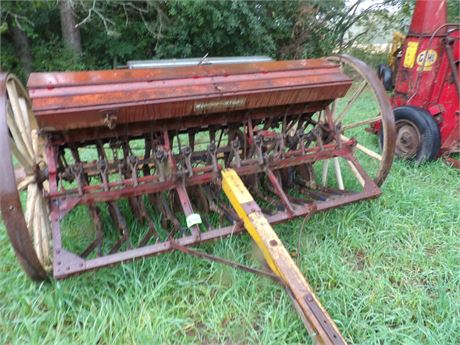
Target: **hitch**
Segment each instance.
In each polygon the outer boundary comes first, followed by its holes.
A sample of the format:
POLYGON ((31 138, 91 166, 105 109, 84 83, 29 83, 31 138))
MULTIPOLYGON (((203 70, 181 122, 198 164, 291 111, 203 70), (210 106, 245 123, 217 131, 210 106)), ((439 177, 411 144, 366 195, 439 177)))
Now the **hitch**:
MULTIPOLYGON (((233 169, 223 169, 222 174, 222 187, 231 204, 243 222, 246 229, 262 252, 269 267, 280 280, 287 290, 308 331, 317 344, 345 344, 345 341, 332 319, 321 304, 274 230, 240 178, 233 169)), ((306 217, 315 212, 316 208, 313 203, 306 217)))

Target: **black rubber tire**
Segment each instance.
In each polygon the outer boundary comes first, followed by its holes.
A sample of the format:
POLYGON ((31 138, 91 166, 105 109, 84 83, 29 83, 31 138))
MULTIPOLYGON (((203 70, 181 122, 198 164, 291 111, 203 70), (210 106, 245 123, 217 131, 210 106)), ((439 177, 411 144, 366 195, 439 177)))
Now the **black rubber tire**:
POLYGON ((441 144, 441 136, 439 128, 433 117, 425 110, 421 108, 410 106, 402 106, 394 109, 395 120, 397 133, 396 146, 396 155, 400 158, 404 158, 412 161, 418 164, 433 160, 437 157, 441 144), (413 126, 420 136, 420 142, 416 149, 416 151, 411 157, 405 157, 401 155, 401 150, 399 149, 401 146, 399 131, 403 123, 413 126))
POLYGON ((384 64, 380 64, 377 68, 377 73, 378 77, 382 83, 386 91, 392 91, 394 87, 393 84, 392 71, 390 67, 388 65, 384 64))

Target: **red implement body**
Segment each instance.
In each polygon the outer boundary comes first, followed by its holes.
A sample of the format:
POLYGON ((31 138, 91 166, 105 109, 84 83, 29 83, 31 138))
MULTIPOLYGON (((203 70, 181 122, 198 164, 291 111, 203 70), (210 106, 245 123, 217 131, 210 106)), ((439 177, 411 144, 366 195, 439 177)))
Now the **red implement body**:
POLYGON ((460 84, 459 80, 460 70, 460 24, 450 24, 446 22, 447 14, 447 0, 418 0, 416 4, 409 31, 403 45, 395 77, 394 95, 390 98, 395 111, 398 134, 397 138, 396 151, 399 156, 421 162, 460 151, 460 123, 459 102, 460 84))
POLYGON ((308 329, 320 344, 344 344, 344 339, 279 240, 270 225, 381 195, 379 187, 389 173, 394 153, 394 123, 390 104, 377 77, 364 63, 349 56, 322 59, 103 71, 33 73, 28 80, 28 93, 13 74, 1 74, 0 86, 0 207, 13 247, 24 270, 34 280, 44 279, 51 273, 58 279, 126 261, 176 250, 224 263, 229 261, 188 248, 204 242, 240 233, 246 228, 262 251, 272 273, 234 263, 230 265, 270 277, 285 286, 308 329), (383 153, 357 142, 355 128, 369 125, 377 119, 381 121, 384 134, 383 153), (72 211, 82 220, 74 234, 64 224, 72 211), (356 104, 365 104, 368 113, 351 114, 356 104), (334 168, 334 174, 328 173, 329 162, 334 168))
MULTIPOLYGON (((251 109, 255 111, 265 108, 283 106, 287 104, 310 104, 313 111, 323 107, 335 99, 343 96, 351 84, 351 80, 340 72, 335 64, 320 59, 314 60, 263 62, 258 64, 181 67, 173 69, 150 69, 85 72, 71 72, 31 74, 27 84, 39 126, 49 131, 55 131, 94 127, 105 127, 108 118, 112 119, 114 126, 149 121, 171 121, 175 122, 190 120, 206 121, 202 115, 239 111, 251 109)), ((187 129, 187 121, 183 125, 179 122, 176 126, 181 126, 187 129)), ((225 119, 220 118, 217 123, 221 124, 225 119)))

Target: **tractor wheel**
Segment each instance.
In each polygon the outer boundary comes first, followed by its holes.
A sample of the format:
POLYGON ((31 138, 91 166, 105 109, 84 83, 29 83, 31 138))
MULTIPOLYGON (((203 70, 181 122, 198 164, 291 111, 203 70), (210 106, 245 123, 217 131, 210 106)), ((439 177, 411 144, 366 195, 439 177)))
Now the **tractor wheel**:
POLYGON ((440 132, 438 125, 432 116, 425 110, 420 108, 409 106, 402 106, 394 109, 396 129, 397 133, 396 140, 396 148, 395 152, 397 157, 413 161, 418 164, 435 159, 439 151, 441 143, 440 132))
POLYGON ((386 91, 390 91, 393 90, 392 70, 391 70, 389 66, 385 64, 379 64, 377 68, 377 74, 384 87, 386 91))

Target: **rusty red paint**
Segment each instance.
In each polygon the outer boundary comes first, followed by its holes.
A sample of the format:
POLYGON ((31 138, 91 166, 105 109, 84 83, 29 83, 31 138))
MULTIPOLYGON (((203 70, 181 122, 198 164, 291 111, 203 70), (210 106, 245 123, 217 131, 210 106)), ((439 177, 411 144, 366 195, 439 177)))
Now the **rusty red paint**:
MULTIPOLYGON (((328 109, 330 102, 346 94, 353 80, 343 73, 335 58, 248 64, 186 67, 169 69, 99 71, 32 74, 28 82, 33 109, 46 144, 47 175, 50 191, 42 193, 49 200, 53 247, 53 275, 58 279, 125 261, 175 250, 189 251, 184 247, 242 232, 243 227, 237 215, 223 198, 220 173, 224 167, 236 169, 237 174, 250 181, 257 195, 260 180, 264 182, 271 203, 265 211, 269 222, 274 224, 380 195, 379 185, 387 175, 393 156, 391 140, 394 136, 394 126, 389 104, 375 76, 365 77, 375 91, 386 127, 385 138, 389 141, 378 174, 372 179, 353 156, 356 140, 341 141, 328 109), (363 186, 359 191, 341 191, 316 186, 313 171, 313 162, 340 157, 352 163, 363 186), (61 220, 79 204, 88 207, 96 234, 78 251, 63 246, 61 220), (122 213, 130 213, 148 232, 136 235, 117 206, 120 199, 127 204, 122 213), (105 237, 100 213, 104 211, 106 205, 117 235, 105 237), (305 198, 288 195, 290 177, 305 198), (205 218, 213 211, 220 217, 219 229, 212 229, 214 221, 205 218), (330 122, 324 122, 314 116, 317 111, 326 109, 330 122), (81 151, 94 147, 96 157, 85 158, 81 151), (176 213, 195 217, 184 226, 176 213), (149 215, 150 210, 160 217, 158 225, 149 215), (181 146, 181 137, 189 140, 181 146), (204 222, 197 213, 201 208, 204 222)), ((2 165, 8 178, 0 182, 0 203, 14 247, 22 263, 21 250, 25 249, 25 259, 32 261, 36 254, 22 214, 5 212, 5 201, 20 206, 14 172, 8 171, 12 162, 8 144, 8 129, 3 108, 0 117, 0 131, 6 133, 0 141, 5 143, 7 163, 2 165), (19 217, 18 224, 10 224, 19 217)), ((351 57, 341 56, 363 74, 370 75, 370 71, 363 63, 351 57)), ((27 262, 25 269, 32 278, 38 273, 27 262)))
POLYGON ((312 60, 282 61, 252 64, 188 67, 169 69, 125 70, 53 73, 31 73, 28 84, 30 95, 39 126, 48 131, 65 130, 105 126, 105 120, 108 115, 114 116, 116 125, 122 124, 165 119, 176 119, 181 117, 280 106, 284 105, 333 100, 344 95, 351 84, 351 80, 341 72, 338 66, 325 60, 312 60), (196 79, 198 69, 200 78, 196 79), (207 103, 216 105, 206 107, 207 103))
MULTIPOLYGON (((174 245, 171 240, 148 246, 132 249, 89 260, 83 259, 69 252, 62 248, 60 233, 60 226, 59 221, 54 220, 53 225, 53 230, 57 234, 53 239, 54 246, 59 249, 55 253, 55 265, 54 274, 55 278, 60 279, 83 272, 107 266, 141 257, 155 255, 174 250, 174 245), (62 263, 56 266, 56 262, 62 263)), ((272 215, 268 215, 267 218, 271 224, 277 224, 293 218, 309 215, 313 210, 320 212, 324 211, 361 200, 374 198, 380 195, 380 190, 368 176, 356 160, 351 154, 341 156, 353 162, 365 180, 365 186, 363 191, 350 194, 344 194, 341 198, 333 197, 323 201, 307 202, 296 206, 294 214, 288 211, 280 211, 272 215)), ((218 229, 201 232, 199 238, 195 234, 179 238, 175 241, 182 246, 194 245, 219 238, 239 233, 244 230, 240 222, 233 225, 218 229)), ((59 210, 58 213, 68 212, 68 210, 59 210)))
POLYGON ((434 0, 430 1, 418 0, 416 3, 409 32, 402 48, 402 56, 398 66, 395 84, 395 93, 391 100, 393 107, 408 105, 423 108, 430 112, 436 119, 441 135, 441 146, 438 156, 457 151, 460 147, 460 131, 458 131, 460 120, 459 112, 460 84, 459 80, 460 68, 458 62, 460 58, 460 24, 447 24, 447 0, 434 0), (413 64, 404 64, 409 51, 409 45, 413 46, 415 57, 413 64))
POLYGON ((49 85, 59 87, 83 85, 90 85, 118 83, 125 83, 133 81, 159 80, 189 78, 195 76, 201 76, 205 77, 215 75, 232 76, 241 74, 262 73, 266 73, 283 70, 287 71, 306 70, 306 69, 315 70, 319 68, 330 68, 334 69, 338 66, 327 62, 323 59, 311 59, 307 60, 277 61, 237 64, 207 65, 202 65, 190 67, 176 67, 172 69, 157 68, 145 69, 122 69, 97 71, 97 73, 79 72, 61 72, 35 73, 31 74, 27 85, 29 89, 43 88, 49 85))
POLYGON ((11 243, 16 253, 18 259, 25 272, 34 280, 41 280, 48 276, 39 261, 32 243, 23 213, 23 209, 18 191, 16 185, 16 180, 13 162, 11 158, 10 137, 8 130, 6 114, 7 101, 6 92, 6 83, 8 78, 8 74, 0 73, 0 155, 3 159, 0 165, 0 210, 11 243))
POLYGON ((422 34, 427 35, 431 35, 434 30, 439 27, 439 25, 445 22, 447 15, 447 0, 424 0, 422 1, 418 1, 417 5, 414 9, 412 19, 409 30, 409 35, 417 35, 422 34))
MULTIPOLYGON (((49 191, 46 195, 50 203, 54 249, 54 275, 58 278, 142 256, 155 254, 174 249, 168 239, 149 247, 145 240, 136 248, 121 250, 120 245, 129 242, 129 230, 121 217, 116 227, 123 233, 111 252, 95 259, 88 259, 68 251, 62 246, 60 223, 67 213, 80 204, 95 208, 96 203, 114 203, 120 199, 141 200, 140 196, 147 195, 154 201, 163 193, 177 193, 183 213, 187 216, 194 213, 193 195, 188 194, 198 186, 218 185, 223 163, 206 159, 188 175, 178 165, 182 155, 173 151, 174 135, 199 131, 214 131, 216 127, 230 132, 243 125, 241 145, 256 145, 256 137, 277 141, 279 136, 271 127, 255 128, 265 121, 295 120, 300 116, 309 116, 327 107, 333 100, 344 95, 353 81, 341 71, 339 65, 323 59, 250 64, 188 67, 172 69, 127 70, 51 73, 32 74, 29 80, 29 90, 38 123, 46 137, 46 154, 49 191), (65 174, 69 174, 62 162, 64 149, 85 148, 89 145, 95 145, 103 152, 102 145, 121 140, 141 139, 153 143, 166 152, 169 172, 166 178, 159 176, 157 161, 153 162, 154 151, 139 157, 138 164, 155 165, 155 173, 134 174, 123 172, 109 180, 98 167, 98 162, 83 162, 85 178, 75 178, 77 188, 61 185, 65 174)), ((275 223, 308 214, 313 209, 324 210, 360 200, 378 196, 381 192, 376 184, 352 157, 356 140, 352 139, 338 145, 325 142, 320 146, 293 148, 281 152, 273 159, 247 158, 232 166, 240 176, 266 175, 285 210, 271 215, 268 220, 275 223), (354 193, 340 193, 323 190, 317 192, 322 196, 319 201, 293 201, 285 192, 277 174, 286 169, 335 157, 342 157, 353 162, 365 181, 363 191, 354 193)), ((192 227, 192 236, 184 236, 177 239, 181 245, 193 244, 242 231, 240 226, 225 227, 221 229, 201 231, 204 225, 192 227)), ((223 202, 219 206, 230 222, 238 218, 223 202)), ((107 163, 108 174, 116 175, 117 164, 115 159, 107 163)), ((179 223, 171 210, 165 212, 177 229, 179 223)), ((86 255, 101 243, 91 242, 85 251, 86 255)), ((229 146, 218 151, 223 157, 231 151, 229 146)), ((107 156, 98 152, 99 159, 104 160, 107 156)), ((98 221, 97 212, 92 212, 94 221, 98 221)), ((218 140, 214 132, 210 141, 218 140)))

